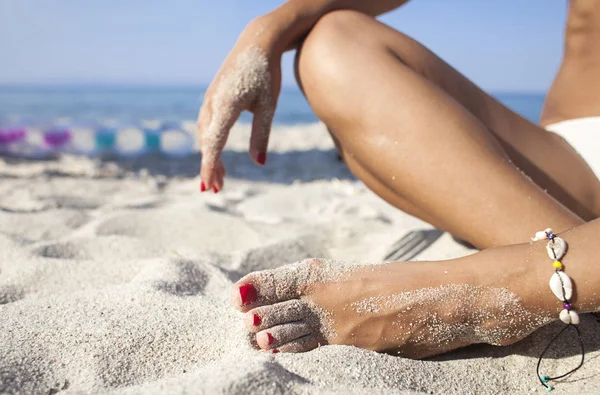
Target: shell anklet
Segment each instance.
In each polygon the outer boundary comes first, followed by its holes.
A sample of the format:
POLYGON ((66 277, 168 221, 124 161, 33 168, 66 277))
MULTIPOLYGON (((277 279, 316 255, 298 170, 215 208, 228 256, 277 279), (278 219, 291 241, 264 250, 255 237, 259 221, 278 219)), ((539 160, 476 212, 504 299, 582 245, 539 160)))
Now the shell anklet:
POLYGON ((553 260, 554 273, 550 279, 549 285, 552 292, 563 304, 563 309, 559 315, 559 319, 567 325, 554 337, 546 347, 538 359, 537 368, 537 375, 540 382, 545 387, 547 391, 552 391, 553 387, 548 384, 551 380, 556 380, 564 377, 576 371, 583 365, 585 352, 583 341, 578 326, 580 321, 578 313, 574 309, 570 300, 573 295, 573 283, 567 274, 564 273, 564 266, 561 260, 567 252, 568 246, 565 240, 555 235, 552 229, 548 228, 543 231, 538 231, 532 241, 536 241, 547 239, 548 243, 546 247, 549 258, 553 260), (564 374, 552 377, 540 373, 541 362, 544 356, 551 346, 568 328, 572 328, 577 334, 581 349, 581 359, 579 364, 573 369, 564 374))

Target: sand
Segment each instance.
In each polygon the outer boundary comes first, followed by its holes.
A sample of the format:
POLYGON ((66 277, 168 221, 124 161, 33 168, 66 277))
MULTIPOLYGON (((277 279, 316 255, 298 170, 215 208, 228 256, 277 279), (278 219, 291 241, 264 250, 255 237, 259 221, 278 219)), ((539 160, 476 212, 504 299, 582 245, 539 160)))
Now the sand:
MULTIPOLYGON (((192 156, 176 160, 154 157, 105 162, 82 157, 64 157, 58 160, 34 162, 0 161, 0 393, 45 394, 113 393, 120 394, 245 394, 316 393, 329 394, 448 393, 452 394, 545 393, 534 374, 537 358, 549 337, 560 329, 561 323, 550 324, 519 343, 508 347, 474 346, 425 361, 415 361, 345 346, 325 346, 304 354, 273 354, 257 351, 243 325, 243 315, 228 305, 229 290, 232 283, 251 271, 272 268, 314 256, 347 261, 379 262, 388 259, 445 259, 469 254, 473 252, 420 220, 395 210, 370 192, 338 161, 322 124, 297 127, 277 127, 271 136, 269 160, 264 168, 253 166, 247 152, 250 126, 236 125, 223 159, 229 173, 223 192, 199 194, 199 158, 192 156)), ((600 325, 591 315, 583 315, 581 326, 588 352, 585 366, 556 386, 556 393, 600 393, 600 325)), ((577 342, 566 337, 543 365, 550 374, 563 372, 578 364, 577 342)))

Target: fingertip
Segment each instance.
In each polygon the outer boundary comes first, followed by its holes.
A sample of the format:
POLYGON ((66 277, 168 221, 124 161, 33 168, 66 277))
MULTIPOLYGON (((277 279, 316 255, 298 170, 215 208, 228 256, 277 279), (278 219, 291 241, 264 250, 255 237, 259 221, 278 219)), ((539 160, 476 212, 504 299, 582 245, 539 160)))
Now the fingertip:
POLYGON ((260 165, 262 166, 265 165, 267 157, 267 156, 266 152, 259 152, 256 158, 256 162, 260 165))
POLYGON ((213 166, 203 162, 201 166, 201 170, 200 175, 201 183, 200 188, 202 192, 210 190, 213 186, 215 181, 214 171, 213 166))
POLYGON ((222 190, 224 186, 224 169, 222 165, 219 165, 216 170, 212 187, 212 189, 215 194, 222 190))

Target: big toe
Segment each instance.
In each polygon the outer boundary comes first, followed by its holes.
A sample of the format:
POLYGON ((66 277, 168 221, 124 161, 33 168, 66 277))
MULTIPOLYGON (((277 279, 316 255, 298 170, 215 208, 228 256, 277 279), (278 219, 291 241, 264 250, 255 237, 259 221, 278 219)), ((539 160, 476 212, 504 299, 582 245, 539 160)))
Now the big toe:
POLYGON ((233 287, 230 294, 231 303, 239 310, 244 312, 257 307, 282 302, 287 300, 299 298, 309 281, 310 277, 310 269, 316 260, 306 260, 287 265, 275 269, 256 272, 248 274, 237 282, 233 287))

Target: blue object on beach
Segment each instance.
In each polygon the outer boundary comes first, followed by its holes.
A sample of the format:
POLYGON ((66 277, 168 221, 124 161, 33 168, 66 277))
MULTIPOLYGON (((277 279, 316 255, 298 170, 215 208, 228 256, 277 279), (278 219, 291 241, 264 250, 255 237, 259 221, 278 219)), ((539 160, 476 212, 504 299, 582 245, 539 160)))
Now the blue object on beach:
POLYGON ((109 127, 104 127, 96 130, 95 133, 95 139, 96 147, 97 151, 102 152, 106 152, 114 150, 115 148, 117 138, 118 130, 117 128, 109 127))
POLYGON ((161 149, 161 129, 144 128, 143 130, 145 143, 145 152, 153 153, 154 152, 159 152, 161 149))

